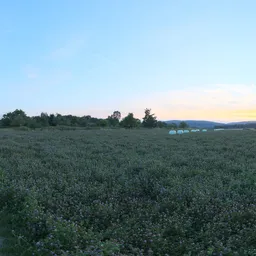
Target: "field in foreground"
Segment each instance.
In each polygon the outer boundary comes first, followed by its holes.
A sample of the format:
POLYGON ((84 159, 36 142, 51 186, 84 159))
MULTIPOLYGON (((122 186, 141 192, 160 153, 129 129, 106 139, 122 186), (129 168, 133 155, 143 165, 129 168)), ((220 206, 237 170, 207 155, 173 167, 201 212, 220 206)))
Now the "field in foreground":
POLYGON ((233 131, 214 133, 188 134, 181 136, 169 136, 167 130, 112 130, 90 131, 42 131, 28 132, 0 131, 0 207, 5 215, 17 241, 18 255, 77 255, 226 255, 256 255, 256 133, 252 131, 233 131))

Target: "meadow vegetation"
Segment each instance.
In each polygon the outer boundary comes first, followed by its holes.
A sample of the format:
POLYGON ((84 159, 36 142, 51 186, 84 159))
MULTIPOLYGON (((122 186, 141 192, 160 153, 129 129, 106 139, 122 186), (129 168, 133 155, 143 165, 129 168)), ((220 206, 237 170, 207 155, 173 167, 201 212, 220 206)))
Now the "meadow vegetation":
POLYGON ((8 129, 0 131, 0 204, 1 216, 5 216, 5 223, 16 240, 11 249, 5 248, 5 252, 20 255, 171 255, 198 256, 213 255, 256 255, 256 133, 252 131, 230 131, 189 134, 178 136, 169 136, 166 129, 146 129, 72 130, 16 131, 8 129))

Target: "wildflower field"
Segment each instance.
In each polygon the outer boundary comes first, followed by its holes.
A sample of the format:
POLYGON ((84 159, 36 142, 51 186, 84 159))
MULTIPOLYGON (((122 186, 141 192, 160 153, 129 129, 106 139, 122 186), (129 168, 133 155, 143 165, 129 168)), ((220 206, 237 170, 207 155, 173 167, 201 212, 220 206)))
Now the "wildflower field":
POLYGON ((7 225, 14 239, 12 246, 8 245, 8 238, 4 250, 11 255, 148 255, 193 255, 197 256, 212 255, 256 255, 256 133, 252 131, 229 131, 189 134, 170 136, 166 129, 117 130, 26 131, 0 130, 0 207, 2 220, 0 225, 7 225))

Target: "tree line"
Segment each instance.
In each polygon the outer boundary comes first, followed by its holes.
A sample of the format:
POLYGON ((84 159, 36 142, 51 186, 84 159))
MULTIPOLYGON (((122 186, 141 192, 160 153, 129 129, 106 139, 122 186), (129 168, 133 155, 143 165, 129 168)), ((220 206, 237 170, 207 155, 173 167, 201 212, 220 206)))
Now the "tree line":
POLYGON ((256 122, 249 122, 245 123, 241 123, 233 124, 228 124, 218 125, 214 126, 214 129, 251 129, 251 128, 255 129, 256 127, 256 122))
POLYGON ((178 127, 175 123, 171 124, 168 124, 162 121, 158 121, 156 115, 151 113, 151 109, 146 108, 143 119, 141 120, 135 117, 133 113, 129 113, 126 117, 122 118, 120 111, 115 111, 109 116, 105 119, 93 117, 89 115, 82 116, 82 117, 71 115, 52 114, 48 114, 43 112, 39 115, 30 117, 24 111, 20 109, 16 109, 15 111, 4 114, 0 122, 0 127, 19 127, 24 126, 33 129, 46 127, 53 126, 66 126, 94 128, 99 127, 105 127, 116 128, 120 127, 127 128, 137 128, 141 127, 148 128, 167 128, 174 129, 181 128, 183 129, 189 127, 185 122, 181 122, 178 127))

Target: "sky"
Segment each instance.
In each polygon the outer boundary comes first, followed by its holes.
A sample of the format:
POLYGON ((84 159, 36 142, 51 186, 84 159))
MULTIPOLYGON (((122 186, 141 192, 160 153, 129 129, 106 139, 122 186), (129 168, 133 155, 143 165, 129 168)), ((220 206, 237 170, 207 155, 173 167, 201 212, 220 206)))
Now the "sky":
POLYGON ((256 0, 96 0, 6 0, 0 2, 0 114, 22 108, 28 115, 36 115, 42 112, 80 115, 90 115, 104 118, 119 109, 123 116, 132 111, 137 118, 143 117, 145 108, 151 108, 159 120, 179 119, 184 120, 208 120, 228 122, 233 121, 256 120, 256 27, 256 0))

